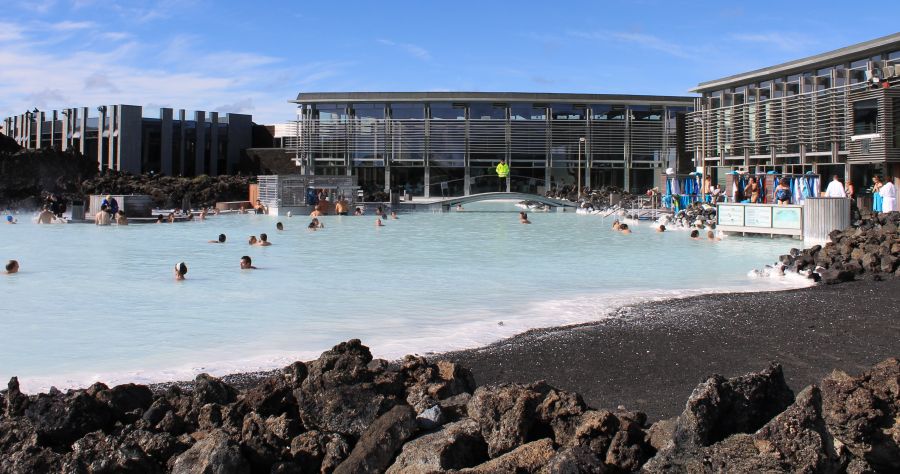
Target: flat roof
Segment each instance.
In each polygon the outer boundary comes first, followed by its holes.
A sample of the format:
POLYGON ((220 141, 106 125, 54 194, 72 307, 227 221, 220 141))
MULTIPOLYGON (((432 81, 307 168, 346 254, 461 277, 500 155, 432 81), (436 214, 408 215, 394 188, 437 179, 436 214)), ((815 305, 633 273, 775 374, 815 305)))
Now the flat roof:
POLYGON ((602 103, 613 103, 631 105, 693 105, 694 96, 667 96, 645 95, 553 93, 497 92, 311 92, 309 93, 299 93, 293 103, 392 102, 465 102, 469 101, 490 102, 529 102, 602 103))
POLYGON ((729 86, 764 80, 828 66, 864 56, 877 52, 893 45, 900 49, 900 32, 860 43, 831 51, 771 66, 700 83, 689 91, 700 93, 729 87, 729 86))

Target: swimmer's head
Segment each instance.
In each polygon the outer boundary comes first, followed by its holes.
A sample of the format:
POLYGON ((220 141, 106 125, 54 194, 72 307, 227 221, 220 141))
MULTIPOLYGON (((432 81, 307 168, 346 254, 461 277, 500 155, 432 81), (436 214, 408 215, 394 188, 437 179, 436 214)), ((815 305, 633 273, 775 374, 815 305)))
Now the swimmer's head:
POLYGON ((715 239, 715 233, 711 230, 707 232, 707 235, 708 239, 715 239))
POLYGON ((175 265, 175 271, 176 275, 182 277, 188 272, 188 268, 184 262, 181 262, 175 265))
POLYGON ((224 234, 219 234, 218 238, 218 242, 223 243, 226 241, 226 235, 224 234))
POLYGON ((7 217, 6 215, 6 221, 8 222, 12 222, 14 218, 13 217, 12 215, 8 215, 7 217))
POLYGON ((666 229, 665 225, 659 225, 658 229, 656 230, 659 232, 665 232, 666 230, 666 229))
POLYGON ((262 242, 266 242, 267 240, 267 234, 265 233, 261 233, 260 235, 260 239, 262 242))
POLYGON ((278 222, 277 224, 276 222, 276 229, 280 231, 284 229, 284 227, 282 222, 278 222))
POLYGON ((242 256, 240 260, 240 267, 243 269, 249 268, 252 266, 252 262, 251 257, 247 256, 242 256))
POLYGON ((15 260, 9 260, 9 261, 5 266, 5 268, 6 272, 11 274, 17 272, 19 268, 19 263, 15 260))
POLYGON ((692 238, 698 238, 699 236, 699 231, 695 229, 691 231, 690 236, 692 238))

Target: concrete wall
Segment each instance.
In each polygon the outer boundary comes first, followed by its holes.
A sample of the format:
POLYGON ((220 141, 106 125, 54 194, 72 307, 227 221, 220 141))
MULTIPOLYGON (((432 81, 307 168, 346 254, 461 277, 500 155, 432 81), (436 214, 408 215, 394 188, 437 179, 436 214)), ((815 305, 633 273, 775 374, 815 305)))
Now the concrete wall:
POLYGON ((232 173, 239 166, 241 154, 243 151, 251 147, 252 139, 252 120, 250 115, 240 114, 227 114, 228 128, 228 133, 227 160, 226 158, 227 171, 223 172, 232 173))
MULTIPOLYGON (((64 109, 62 115, 57 112, 31 112, 3 119, 4 133, 15 139, 20 146, 27 148, 54 146, 64 150, 75 149, 85 156, 96 156, 98 168, 118 170, 138 174, 144 172, 143 157, 151 149, 144 142, 146 123, 141 106, 117 104, 98 107, 94 113, 98 120, 97 138, 88 144, 85 135, 90 111, 87 107, 64 109), (53 132, 50 139, 40 137, 42 132, 53 132)), ((252 143, 252 116, 243 114, 229 114, 222 120, 217 112, 195 111, 192 118, 196 123, 196 147, 191 156, 186 156, 185 135, 188 116, 184 109, 179 109, 176 119, 171 108, 162 108, 159 113, 160 125, 160 172, 169 175, 186 175, 186 170, 193 166, 196 175, 205 174, 213 176, 223 173, 232 173, 238 170, 242 154, 252 143), (227 135, 226 157, 219 154, 219 122, 226 124, 227 135), (220 169, 219 158, 224 158, 225 166, 220 169), (176 141, 176 131, 180 138, 176 141)))
POLYGON ((117 129, 114 133, 116 140, 117 148, 116 153, 118 170, 138 174, 142 172, 142 111, 141 106, 119 105, 116 109, 116 119, 117 129))

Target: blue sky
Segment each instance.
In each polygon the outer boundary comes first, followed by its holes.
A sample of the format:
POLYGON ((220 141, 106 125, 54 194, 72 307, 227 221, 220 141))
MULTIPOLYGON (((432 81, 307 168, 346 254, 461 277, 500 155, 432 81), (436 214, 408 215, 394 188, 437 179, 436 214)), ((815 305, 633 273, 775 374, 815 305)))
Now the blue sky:
POLYGON ((6 0, 0 20, 0 117, 38 107, 43 109, 116 103, 250 113, 258 123, 282 122, 293 117, 293 106, 286 102, 302 91, 524 91, 684 95, 699 82, 810 55, 896 32, 892 27, 900 13, 900 3, 879 2, 864 10, 843 2, 704 2, 639 0, 550 2, 544 1, 336 1, 324 2, 270 1, 152 0, 133 2, 110 0, 6 0))

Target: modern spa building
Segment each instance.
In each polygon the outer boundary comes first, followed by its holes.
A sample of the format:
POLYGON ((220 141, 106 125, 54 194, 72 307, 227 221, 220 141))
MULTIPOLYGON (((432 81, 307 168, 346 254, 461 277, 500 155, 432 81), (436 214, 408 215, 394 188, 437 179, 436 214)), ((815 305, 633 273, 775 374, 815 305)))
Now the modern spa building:
POLYGON ((187 176, 236 173, 242 152, 251 146, 253 124, 251 115, 196 111, 190 117, 183 108, 176 113, 170 108, 160 108, 157 116, 145 116, 143 107, 119 104, 93 108, 83 107, 49 111, 35 110, 4 119, 4 132, 25 149, 52 147, 62 150, 75 150, 97 162, 99 170, 109 169, 134 173, 158 173, 187 176))
POLYGON ((657 183, 664 168, 676 166, 679 159, 690 164, 690 157, 685 157, 685 116, 694 106, 694 97, 587 94, 457 92, 393 92, 371 93, 350 92, 346 93, 302 93, 297 96, 299 126, 293 129, 294 135, 281 138, 289 155, 293 155, 304 173, 357 176, 359 186, 368 192, 400 188, 419 196, 464 195, 499 190, 495 167, 502 158, 510 164, 510 190, 537 193, 556 186, 575 185, 580 168, 583 185, 596 186, 610 184, 643 191, 657 183))
POLYGON ((848 179, 860 190, 869 185, 874 174, 900 176, 900 33, 809 57, 701 83, 692 91, 700 94, 688 116, 688 147, 697 158, 695 165, 702 167, 720 180, 724 180, 724 173, 738 168, 758 172, 806 173, 811 171, 826 176, 835 174, 848 179))

